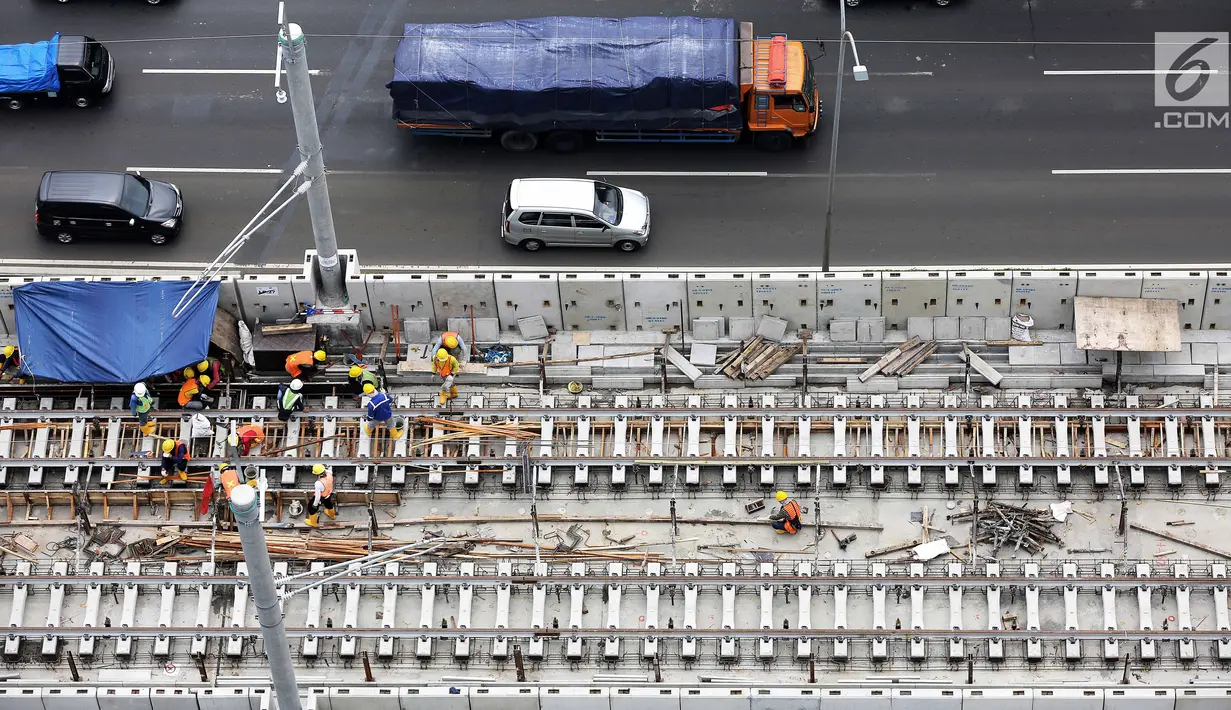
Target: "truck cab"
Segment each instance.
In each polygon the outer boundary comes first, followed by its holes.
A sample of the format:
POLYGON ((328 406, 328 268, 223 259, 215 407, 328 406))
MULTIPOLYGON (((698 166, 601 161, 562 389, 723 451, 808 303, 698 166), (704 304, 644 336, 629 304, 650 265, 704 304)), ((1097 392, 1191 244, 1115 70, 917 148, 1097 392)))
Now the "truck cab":
POLYGON ((4 70, 0 74, 0 105, 16 111, 34 102, 51 102, 70 103, 82 109, 92 105, 111 93, 115 74, 114 62, 108 50, 100 43, 91 37, 81 35, 71 36, 56 35, 49 41, 0 48, 0 55, 5 55, 4 70), (54 71, 45 65, 54 61, 54 71))
POLYGON ((740 85, 746 125, 759 148, 773 152, 785 150, 797 139, 808 136, 817 129, 822 113, 822 108, 811 62, 801 42, 789 40, 785 33, 763 38, 754 38, 752 23, 740 22, 740 85))

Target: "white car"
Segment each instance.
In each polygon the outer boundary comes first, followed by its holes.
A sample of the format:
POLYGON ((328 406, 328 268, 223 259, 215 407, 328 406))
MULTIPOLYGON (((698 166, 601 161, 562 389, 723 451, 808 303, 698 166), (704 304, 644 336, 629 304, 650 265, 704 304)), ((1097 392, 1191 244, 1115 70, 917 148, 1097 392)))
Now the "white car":
POLYGON ((530 251, 537 251, 546 246, 591 246, 614 247, 629 253, 647 244, 650 227, 649 200, 643 193, 594 180, 558 178, 527 178, 513 180, 506 195, 502 213, 502 237, 506 242, 530 251))

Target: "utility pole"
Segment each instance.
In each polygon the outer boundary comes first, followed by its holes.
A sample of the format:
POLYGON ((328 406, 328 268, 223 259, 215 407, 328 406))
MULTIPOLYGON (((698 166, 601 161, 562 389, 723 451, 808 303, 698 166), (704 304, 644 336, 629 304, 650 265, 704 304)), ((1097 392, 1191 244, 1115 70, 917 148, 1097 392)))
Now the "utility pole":
POLYGON ((242 483, 231 490, 228 500, 237 522, 244 558, 247 564, 251 594, 255 603, 267 660, 279 710, 301 710, 299 692, 282 615, 279 605, 275 582, 264 533, 260 523, 260 507, 256 490, 242 483))
POLYGON ((320 136, 306 56, 306 39, 299 24, 288 23, 279 32, 278 40, 287 74, 287 83, 300 153, 307 166, 303 176, 310 185, 307 196, 316 251, 319 277, 317 298, 321 305, 328 307, 344 306, 348 300, 342 267, 339 259, 335 229, 327 183, 320 136))
POLYGON ((846 40, 845 36, 846 28, 845 0, 839 1, 840 16, 839 52, 831 143, 830 148, 830 160, 828 177, 826 211, 823 239, 822 271, 828 271, 830 267, 830 260, 834 190, 834 185, 836 178, 837 143, 838 141, 846 40))

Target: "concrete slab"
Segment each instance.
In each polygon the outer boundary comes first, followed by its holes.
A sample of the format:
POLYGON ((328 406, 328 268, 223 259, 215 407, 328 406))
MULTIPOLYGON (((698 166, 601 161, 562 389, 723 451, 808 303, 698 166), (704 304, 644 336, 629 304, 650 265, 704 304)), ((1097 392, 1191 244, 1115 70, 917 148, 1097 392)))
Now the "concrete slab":
POLYGON ((846 385, 846 391, 854 393, 889 393, 898 391, 898 379, 882 376, 874 376, 865 382, 861 382, 857 376, 847 378, 846 385))
POLYGON ((829 333, 831 341, 836 342, 855 342, 857 335, 856 321, 852 320, 848 320, 832 319, 829 324, 829 333))
POLYGON ((1191 343, 1181 343, 1179 351, 1164 353, 1165 359, 1165 363, 1171 365, 1183 365, 1192 364, 1191 343))
POLYGON ((742 380, 732 380, 724 375, 716 375, 704 374, 694 382, 693 386, 698 389, 720 389, 743 388, 746 383, 742 380))
POLYGON ((730 338, 736 340, 746 340, 750 338, 755 334, 757 327, 757 320, 753 318, 740 316, 728 318, 728 333, 730 338))
POLYGON ((692 347, 689 354, 689 361, 694 365, 700 367, 712 367, 716 365, 717 359, 717 346, 713 344, 703 343, 693 343, 692 347))
POLYGON ((923 340, 934 340, 934 320, 932 317, 920 316, 912 316, 907 318, 907 333, 908 337, 917 337, 923 340))
POLYGON ((999 385, 1003 379, 1003 375, 997 370, 974 352, 963 351, 958 354, 959 358, 964 362, 968 359, 972 370, 987 380, 993 385, 999 385))
POLYGON ((701 370, 687 360, 683 354, 670 345, 664 345, 664 354, 668 361, 676 368, 687 376, 691 381, 695 382, 702 374, 701 370))
POLYGON ((1099 364, 1103 362, 1114 362, 1115 351, 1099 350, 1085 350, 1087 364, 1099 364))
POLYGON ((528 340, 534 340, 545 339, 549 333, 544 317, 541 315, 533 315, 517 319, 517 326, 523 339, 528 340))
POLYGON ((450 317, 447 323, 448 330, 459 332, 468 341, 472 339, 477 343, 495 343, 500 341, 500 327, 498 318, 473 318, 473 338, 471 338, 472 326, 472 320, 467 317, 450 317))
POLYGON ((431 335, 430 321, 426 318, 405 318, 403 321, 403 333, 402 337, 405 342, 411 344, 430 344, 433 339, 431 335))
POLYGON ((1009 366, 1028 365, 1042 365, 1057 366, 1061 364, 1059 343, 1048 343, 1038 346, 1021 346, 1009 347, 1009 366))
POLYGON ((1170 385, 1199 385, 1204 383, 1207 368, 1202 365, 1182 364, 1180 365, 1154 365, 1153 370, 1154 377, 1162 379, 1163 384, 1170 385))
POLYGON ((1191 357, 1191 363, 1195 365, 1215 365, 1219 364, 1219 344, 1215 342, 1192 342, 1190 347, 1191 357))
POLYGON ((1218 352, 1218 365, 1231 365, 1231 342, 1227 343, 1220 343, 1217 344, 1218 352))
POLYGON ((538 358, 539 347, 532 345, 515 345, 513 348, 513 362, 536 362, 538 358))
POLYGON ((722 337, 722 318, 705 317, 693 319, 692 332, 692 338, 695 340, 704 341, 717 340, 722 337))
POLYGON ((1141 364, 1149 364, 1158 365, 1167 364, 1167 352, 1139 352, 1140 360, 1141 364))
POLYGON ((930 389, 942 389, 947 388, 950 384, 950 377, 943 375, 937 375, 917 374, 913 374, 902 376, 897 378, 897 384, 898 390, 930 389))
POLYGON ((587 365, 583 364, 581 365, 566 365, 546 366, 545 370, 548 381, 557 383, 566 382, 576 379, 589 377, 591 373, 591 368, 587 365))
POLYGON ((766 315, 761 317, 757 327, 756 334, 768 340, 776 342, 783 340, 789 323, 784 319, 766 315))
POLYGON ((550 347, 550 360, 561 360, 572 359, 578 357, 578 346, 570 339, 565 339, 561 339, 553 340, 550 347))
POLYGON ((865 317, 857 319, 856 324, 856 338, 857 342, 879 343, 884 340, 885 332, 885 318, 881 317, 865 317))
POLYGON ((986 321, 985 339, 991 341, 1009 340, 1011 336, 1011 319, 1007 317, 988 317, 986 321))
POLYGON ((959 335, 962 340, 984 340, 986 337, 986 318, 979 316, 963 316, 959 318, 959 335))
POLYGON ((957 317, 942 316, 934 318, 933 324, 935 340, 957 340, 960 336, 960 319, 957 317))
POLYGON ((640 377, 622 376, 595 376, 591 384, 591 388, 595 389, 616 390, 637 390, 644 386, 644 379, 640 377))
POLYGON ((1231 329, 1221 329, 1219 330, 1181 330, 1180 337, 1182 342, 1199 343, 1231 343, 1231 329))
POLYGON ((1063 343, 1059 343, 1060 357, 1060 365, 1086 365, 1088 361, 1087 358, 1087 351, 1079 350, 1074 342, 1067 342, 1063 343))

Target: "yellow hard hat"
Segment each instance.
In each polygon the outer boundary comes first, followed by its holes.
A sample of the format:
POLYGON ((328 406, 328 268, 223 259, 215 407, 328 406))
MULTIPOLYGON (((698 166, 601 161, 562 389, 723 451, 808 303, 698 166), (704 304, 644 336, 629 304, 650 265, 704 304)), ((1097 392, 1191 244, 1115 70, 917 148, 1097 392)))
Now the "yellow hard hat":
POLYGON ((443 347, 436 352, 435 356, 436 360, 441 361, 447 361, 450 356, 448 352, 443 347))
POLYGON ((211 378, 207 375, 200 375, 198 379, 199 379, 200 384, 204 386, 208 386, 211 382, 211 378))
POLYGON ((314 465, 312 470, 313 474, 318 476, 323 475, 327 472, 326 467, 322 464, 319 463, 314 465))
POLYGON ((363 389, 363 393, 367 395, 375 394, 375 386, 370 382, 364 384, 363 389))
POLYGON ((218 468, 223 471, 228 469, 232 469, 236 468, 229 462, 223 462, 218 465, 218 468))
POLYGON ((324 362, 327 356, 325 350, 316 350, 313 354, 314 360, 320 362, 324 362))
POLYGON ((14 346, 8 345, 3 348, 3 354, 6 358, 12 356, 16 350, 14 346))
POLYGON ((449 335, 444 339, 444 343, 446 347, 450 349, 458 347, 459 342, 455 335, 449 335))
POLYGON ((171 453, 174 448, 174 443, 171 439, 167 439, 162 442, 161 448, 164 453, 171 453))
POLYGON ((362 369, 358 366, 352 366, 349 371, 349 377, 355 378, 360 376, 362 373, 362 369))
POLYGON ((194 368, 188 367, 183 370, 183 375, 187 378, 193 378, 196 374, 194 368))
POLYGON ((203 360, 196 365, 198 372, 202 372, 202 373, 206 372, 209 368, 209 364, 208 360, 203 360))
POLYGON ((788 498, 788 494, 783 491, 778 491, 776 494, 776 501, 781 502, 788 498))

